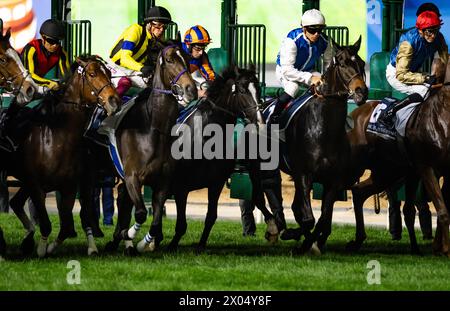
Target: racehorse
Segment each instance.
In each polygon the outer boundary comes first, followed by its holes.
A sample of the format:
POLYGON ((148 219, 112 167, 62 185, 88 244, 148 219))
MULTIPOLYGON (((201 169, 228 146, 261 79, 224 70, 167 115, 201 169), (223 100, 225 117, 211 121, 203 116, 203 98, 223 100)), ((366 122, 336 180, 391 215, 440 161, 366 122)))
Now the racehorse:
MULTIPOLYGON (((202 101, 197 110, 186 119, 182 135, 189 135, 190 150, 194 150, 196 144, 201 145, 202 149, 214 140, 216 144, 222 144, 224 150, 230 143, 225 135, 217 140, 213 137, 198 137, 198 131, 204 132, 207 128, 213 125, 220 129, 220 133, 226 133, 226 124, 235 124, 239 116, 252 125, 262 120, 259 114, 258 105, 260 101, 259 96, 259 83, 253 68, 249 70, 239 68, 235 66, 230 66, 215 80, 207 90, 207 97, 202 101), (187 134, 183 132, 188 129, 187 134)), ((175 197, 177 212, 175 235, 169 245, 169 249, 174 250, 187 229, 186 216, 186 207, 187 197, 190 191, 204 188, 208 188, 208 208, 203 232, 196 251, 205 249, 208 237, 217 217, 217 207, 220 194, 226 181, 232 173, 236 163, 235 157, 227 158, 223 157, 211 158, 204 154, 199 160, 192 157, 178 159, 176 163, 175 173, 171 185, 171 190, 175 197)), ((255 202, 263 203, 256 206, 263 212, 268 227, 266 234, 267 238, 278 235, 278 231, 272 214, 266 209, 263 197, 261 202, 255 198, 255 202)), ((248 162, 255 196, 260 194, 257 162, 252 162, 247 159, 240 159, 248 162)), ((184 137, 179 137, 184 141, 184 137)))
POLYGON ((352 250, 359 249, 366 237, 363 218, 362 205, 367 198, 371 195, 396 186, 402 179, 406 179, 407 211, 404 210, 405 222, 409 232, 412 252, 419 253, 414 230, 414 198, 419 178, 421 178, 428 194, 431 198, 437 211, 438 221, 435 237, 433 243, 433 251, 450 256, 448 234, 449 229, 448 208, 450 201, 448 193, 450 170, 449 162, 450 158, 449 142, 450 138, 450 108, 448 104, 450 97, 450 90, 448 84, 450 80, 450 64, 445 65, 435 58, 432 69, 440 81, 439 77, 445 77, 444 83, 437 91, 432 91, 429 97, 413 112, 406 126, 404 145, 405 154, 401 156, 397 142, 390 142, 366 131, 369 119, 378 102, 369 102, 356 109, 352 113, 355 125, 354 129, 348 134, 353 149, 359 148, 361 152, 372 152, 364 155, 367 159, 366 163, 360 162, 360 168, 371 168, 370 178, 352 188, 356 223, 356 239, 348 244, 348 248, 352 250), (441 192, 438 180, 440 176, 444 176, 444 184, 441 192))
POLYGON ((314 242, 318 242, 319 247, 323 246, 331 232, 332 210, 339 191, 345 189, 345 180, 344 175, 349 164, 350 156, 350 146, 346 136, 345 125, 347 113, 347 99, 350 94, 357 103, 363 103, 367 98, 368 90, 364 81, 364 61, 357 55, 361 42, 361 38, 352 46, 341 46, 332 41, 334 57, 330 65, 323 76, 323 83, 312 92, 315 96, 309 100, 293 118, 286 131, 287 155, 290 161, 290 171, 282 166, 283 170, 292 175, 295 186, 295 194, 292 209, 296 220, 300 225, 302 233, 305 234, 305 239, 298 252, 303 253, 310 249, 314 242), (312 233, 309 231, 314 227, 315 221, 312 211, 310 199, 310 192, 314 181, 322 184, 324 188, 321 211, 321 215, 312 233))
MULTIPOLYGON (((32 114, 32 118, 38 120, 31 120, 23 142, 14 153, 6 153, 8 173, 23 182, 24 191, 28 192, 35 206, 38 215, 41 235, 37 250, 38 256, 43 257, 47 252, 51 252, 75 231, 73 222, 72 211, 78 186, 80 183, 80 202, 82 202, 81 216, 82 224, 88 238, 88 255, 97 251, 92 235, 92 220, 89 214, 91 212, 90 201, 86 199, 86 189, 80 181, 84 173, 83 162, 83 133, 93 109, 97 104, 103 106, 110 115, 120 107, 121 100, 111 82, 111 75, 101 59, 94 56, 80 56, 72 65, 72 73, 60 95, 48 94, 43 100, 38 111, 32 114), (47 248, 47 240, 51 230, 51 224, 45 206, 45 198, 47 191, 60 191, 61 197, 61 203, 59 209, 61 228, 57 239, 47 248)), ((35 231, 23 209, 23 205, 15 207, 12 203, 13 209, 29 233, 23 242, 22 246, 28 248, 34 245, 33 235, 35 231)), ((19 112, 18 119, 22 113, 30 114, 28 110, 24 109, 19 112)))
MULTIPOLYGON (((152 186, 153 191, 152 203, 153 211, 153 218, 150 230, 142 241, 138 245, 138 250, 141 251, 153 249, 162 239, 162 207, 169 193, 169 184, 175 163, 170 153, 171 138, 170 133, 178 115, 178 99, 185 104, 197 98, 197 89, 188 69, 188 60, 180 45, 171 42, 159 52, 150 95, 146 101, 139 100, 126 114, 116 131, 117 145, 123 165, 125 185, 135 209, 135 224, 128 230, 124 230, 120 233, 120 237, 128 241, 134 239, 142 224, 146 221, 147 214, 140 188, 144 185, 152 186)), ((119 220, 122 212, 119 206, 119 220)))
POLYGON ((17 97, 17 104, 23 105, 31 101, 37 89, 36 85, 30 77, 28 72, 24 67, 17 52, 12 47, 9 40, 10 40, 11 32, 9 28, 5 34, 0 33, 0 88, 5 89, 17 97))

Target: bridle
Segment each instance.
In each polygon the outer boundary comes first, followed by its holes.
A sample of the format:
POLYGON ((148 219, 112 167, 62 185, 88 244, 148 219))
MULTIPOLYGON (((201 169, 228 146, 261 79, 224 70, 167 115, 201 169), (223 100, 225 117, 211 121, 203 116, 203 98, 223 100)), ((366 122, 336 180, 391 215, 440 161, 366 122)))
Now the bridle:
POLYGON ((9 72, 6 67, 7 63, 6 61, 1 61, 0 59, 0 85, 6 85, 5 88, 10 90, 12 91, 8 91, 14 95, 17 95, 22 87, 25 81, 28 77, 30 74, 27 70, 23 70, 16 74, 12 76, 9 73, 9 72), (22 79, 20 82, 19 86, 15 88, 13 83, 18 77, 22 77, 22 79), (7 71, 7 75, 6 76, 4 72, 2 71, 7 71))
POLYGON ((352 56, 352 60, 356 63, 358 69, 356 73, 346 80, 341 73, 341 67, 339 63, 336 59, 336 57, 345 52, 341 51, 340 50, 333 58, 332 63, 329 65, 337 68, 334 71, 337 77, 342 83, 346 91, 340 91, 333 93, 323 94, 325 93, 320 93, 315 85, 311 85, 308 90, 310 90, 315 96, 320 98, 333 97, 345 97, 343 96, 349 97, 354 95, 354 91, 349 88, 350 83, 357 77, 360 76, 365 80, 365 74, 360 67, 356 62, 357 61, 355 56, 352 56))
MULTIPOLYGON (((186 67, 178 73, 170 82, 170 89, 167 89, 153 88, 153 91, 164 94, 172 95, 178 100, 176 101, 181 101, 183 98, 184 93, 182 87, 178 84, 177 83, 183 74, 187 73, 187 67, 186 67)), ((160 60, 161 68, 164 63, 163 61, 163 57, 167 51, 171 48, 179 49, 176 45, 169 45, 163 49, 161 53, 160 60)))
MULTIPOLYGON (((96 96, 97 100, 97 105, 101 106, 99 102, 101 100, 106 105, 106 101, 101 95, 105 88, 109 86, 114 89, 113 83, 112 85, 111 79, 101 87, 97 89, 86 75, 86 68, 91 64, 96 62, 94 61, 89 61, 83 68, 80 64, 79 71, 80 75, 81 74, 83 86, 82 87, 84 93, 85 84, 86 83, 91 90, 91 95, 92 95, 96 96)), ((99 62, 99 64, 105 68, 105 70, 108 70, 103 64, 99 62)))

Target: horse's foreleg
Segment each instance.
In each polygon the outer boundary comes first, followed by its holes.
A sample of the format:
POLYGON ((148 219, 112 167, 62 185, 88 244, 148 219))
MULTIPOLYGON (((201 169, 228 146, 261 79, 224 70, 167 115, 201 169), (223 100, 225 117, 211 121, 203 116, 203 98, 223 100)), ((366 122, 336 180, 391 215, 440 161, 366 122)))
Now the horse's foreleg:
POLYGON ((439 242, 438 238, 438 231, 437 230, 434 242, 434 246, 441 246, 438 244, 442 243, 442 247, 438 250, 450 257, 449 248, 449 217, 447 209, 444 202, 441 190, 439 186, 439 182, 435 175, 434 170, 430 167, 426 167, 421 172, 422 180, 426 189, 428 193, 431 197, 435 206, 437 214, 437 226, 440 227, 440 232, 441 238, 439 242))
POLYGON ((322 201, 321 215, 317 223, 313 233, 313 238, 318 240, 318 247, 322 250, 327 240, 331 233, 332 227, 332 217, 334 204, 337 198, 337 196, 340 190, 335 184, 331 186, 324 186, 324 193, 322 201))
POLYGON ((407 228, 410 240, 411 252, 414 254, 421 254, 418 246, 415 232, 414 227, 416 211, 414 201, 415 203, 415 196, 418 185, 418 179, 410 177, 406 179, 405 189, 406 195, 405 204, 404 202, 403 211, 405 223, 407 228))
POLYGON ((23 186, 18 191, 10 201, 11 208, 19 219, 23 225, 23 226, 26 231, 25 237, 22 241, 21 246, 22 254, 29 255, 33 252, 35 244, 34 240, 35 226, 26 213, 24 209, 25 202, 29 198, 29 194, 23 186))
POLYGON ((360 249, 363 243, 367 237, 365 230, 363 208, 364 203, 371 195, 376 194, 384 190, 383 185, 379 185, 375 183, 371 176, 369 178, 355 185, 351 188, 352 194, 356 226, 355 236, 355 240, 351 241, 346 245, 346 249, 350 251, 356 251, 360 249))
MULTIPOLYGON (((142 185, 137 176, 135 174, 126 177, 125 182, 126 188, 135 208, 135 223, 132 227, 127 230, 123 230, 121 233, 124 240, 132 240, 135 238, 141 227, 145 222, 147 217, 147 213, 141 191, 142 185)), ((155 191, 153 194, 153 201, 155 201, 155 191)))
POLYGON ((286 228, 286 224, 285 217, 283 209, 282 200, 281 182, 281 178, 279 175, 277 180, 271 180, 271 182, 267 184, 263 184, 263 191, 267 197, 268 203, 273 214, 274 215, 277 227, 280 232, 286 228))
MULTIPOLYGON (((162 225, 162 212, 163 206, 168 196, 169 192, 168 187, 162 187, 153 189, 152 200, 153 218, 149 232, 145 235, 144 239, 139 242, 137 246, 137 249, 140 253, 150 251, 154 251, 159 244, 163 240, 162 225)), ((140 204, 144 205, 144 203, 141 195, 139 203, 140 204)), ((164 185, 164 182, 161 183, 164 185)))
POLYGON ((186 233, 187 229, 186 214, 186 208, 188 192, 180 192, 175 193, 175 199, 177 212, 176 221, 175 234, 168 247, 170 251, 175 251, 178 246, 180 240, 182 236, 186 233))
MULTIPOLYGON (((130 226, 131 221, 133 204, 124 183, 118 185, 117 190, 118 194, 117 198, 118 220, 116 224, 115 230, 113 234, 113 240, 107 243, 106 248, 107 251, 116 251, 122 238, 122 231, 126 232, 130 226)), ((125 240, 126 246, 125 254, 134 254, 134 251, 131 251, 131 248, 135 249, 131 240, 125 240)))
POLYGON ((225 183, 221 183, 216 185, 208 187, 208 205, 207 214, 205 219, 205 223, 204 227, 200 241, 198 245, 197 251, 201 251, 205 249, 207 240, 209 236, 211 230, 217 218, 217 214, 218 202, 219 197, 225 183))
POLYGON ((32 201, 36 209, 37 215, 38 215, 41 237, 39 241, 37 249, 37 253, 39 257, 44 257, 47 252, 48 238, 51 232, 51 223, 46 209, 45 202, 45 192, 37 184, 32 187, 28 187, 32 201))

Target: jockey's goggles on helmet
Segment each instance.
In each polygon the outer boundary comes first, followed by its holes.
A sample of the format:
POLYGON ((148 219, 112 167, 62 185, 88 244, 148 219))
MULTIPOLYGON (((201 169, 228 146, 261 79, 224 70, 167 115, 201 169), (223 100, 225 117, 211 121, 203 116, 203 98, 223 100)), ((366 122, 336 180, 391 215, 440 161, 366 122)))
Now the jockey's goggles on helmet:
POLYGON ((202 45, 197 44, 193 45, 192 44, 192 49, 198 52, 203 51, 206 49, 206 45, 202 45))
POLYGON ((60 45, 61 43, 61 41, 57 39, 52 38, 45 36, 43 36, 43 39, 51 45, 60 45))
POLYGON ((432 28, 428 28, 423 30, 424 33, 429 36, 433 35, 437 35, 440 29, 440 27, 434 27, 432 28))
POLYGON ((155 21, 151 21, 150 23, 152 27, 153 27, 159 30, 164 29, 166 29, 167 25, 167 24, 155 21))
POLYGON ((319 33, 320 34, 323 30, 324 27, 320 26, 309 26, 305 27, 307 32, 314 35, 317 33, 319 33))

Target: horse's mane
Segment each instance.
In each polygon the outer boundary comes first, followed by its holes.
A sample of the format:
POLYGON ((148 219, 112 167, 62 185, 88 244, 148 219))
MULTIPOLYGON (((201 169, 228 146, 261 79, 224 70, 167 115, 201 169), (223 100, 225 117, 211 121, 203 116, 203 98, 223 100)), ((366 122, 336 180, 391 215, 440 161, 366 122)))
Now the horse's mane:
POLYGON ((218 98, 224 94, 223 91, 225 87, 226 83, 229 79, 233 79, 233 81, 236 77, 235 65, 231 65, 226 68, 225 68, 221 74, 217 74, 215 79, 212 83, 207 90, 208 97, 214 98, 218 98))

